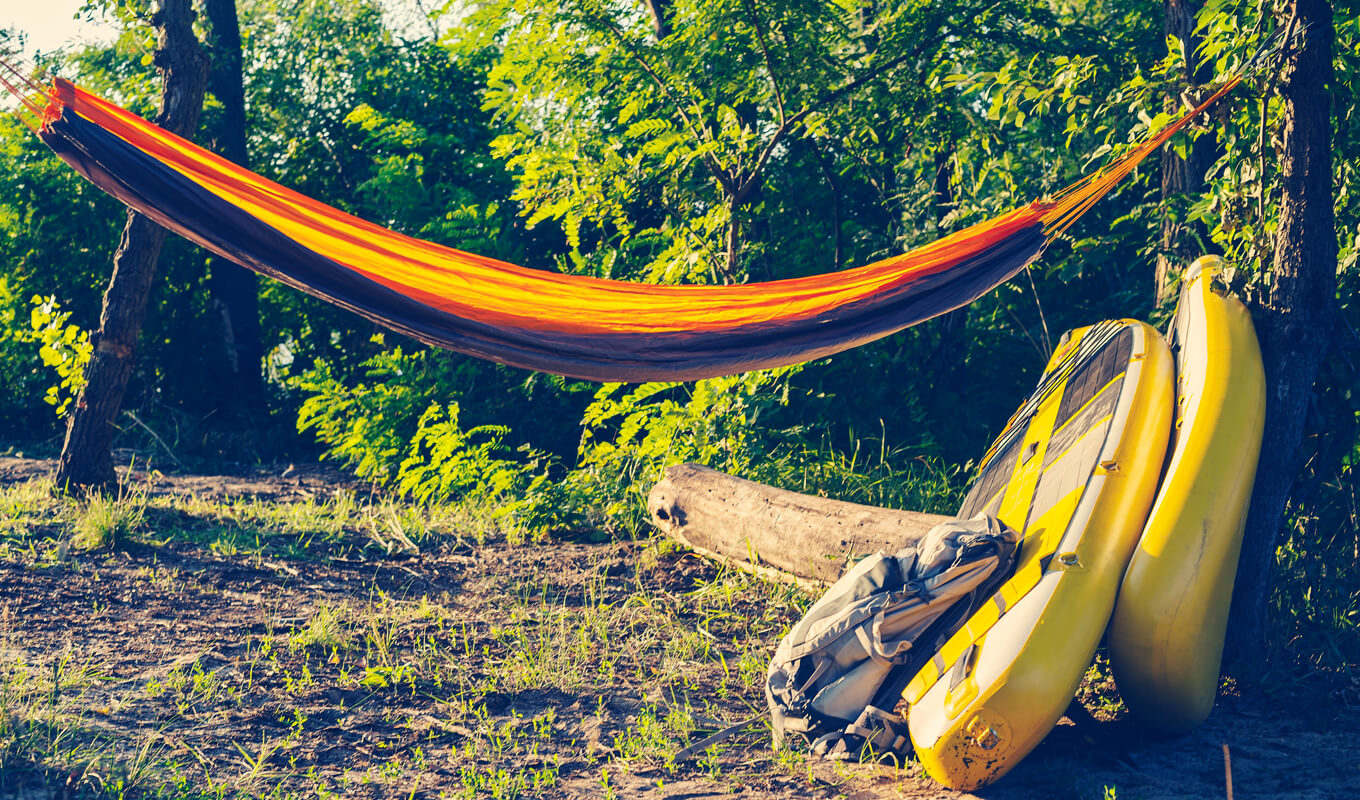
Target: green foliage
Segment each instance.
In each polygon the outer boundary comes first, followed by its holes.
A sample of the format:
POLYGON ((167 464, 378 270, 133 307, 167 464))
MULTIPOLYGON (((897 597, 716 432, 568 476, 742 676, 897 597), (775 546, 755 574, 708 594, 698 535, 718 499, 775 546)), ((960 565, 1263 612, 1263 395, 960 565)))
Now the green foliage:
POLYGON ((526 471, 524 464, 502 457, 506 454, 504 438, 511 430, 504 425, 483 425, 464 430, 460 423, 460 408, 456 402, 444 406, 432 405, 420 417, 415 434, 395 476, 395 487, 417 500, 426 503, 473 495, 496 501, 522 487, 526 471))
MULTIPOLYGON (((490 38, 502 44, 500 58, 490 74, 485 105, 511 126, 493 145, 518 177, 514 196, 532 226, 549 219, 562 224, 572 251, 564 269, 658 282, 739 281, 745 277, 776 278, 824 270, 886 254, 922 232, 921 205, 931 197, 931 183, 897 179, 933 162, 941 144, 990 127, 991 120, 974 116, 971 98, 935 76, 972 73, 982 63, 1017 59, 1013 52, 1068 46, 1079 50, 1073 64, 1088 64, 1089 36, 1060 44, 1045 6, 1017 3, 917 2, 870 8, 838 3, 668 2, 670 34, 657 40, 646 17, 591 0, 554 5, 515 0, 487 3, 469 22, 481 35, 447 34, 451 47, 476 46, 490 38)), ((1101 54, 1118 52, 1101 42, 1101 54)))
MULTIPOLYGON (((644 4, 588 0, 491 0, 445 5, 400 28, 378 0, 241 0, 251 167, 299 191, 401 232, 537 268, 655 283, 736 283, 801 276, 876 261, 1057 190, 1166 121, 1203 90, 1181 77, 1197 56, 1163 35, 1163 5, 1152 0, 911 0, 899 3, 733 0, 667 2, 662 36, 644 4)), ((690 460, 789 488, 876 504, 947 512, 955 509, 974 460, 1028 390, 1061 330, 1105 317, 1154 317, 1152 269, 1165 217, 1202 224, 1202 246, 1221 249, 1253 293, 1265 286, 1277 217, 1280 77, 1268 68, 1172 147, 1183 154, 1196 137, 1215 136, 1220 154, 1203 195, 1164 203, 1155 158, 1096 207, 1025 276, 971 304, 965 314, 799 367, 695 383, 599 387, 511 370, 374 336, 371 323, 271 281, 260 288, 272 417, 258 425, 296 426, 361 475, 427 504, 462 500, 515 530, 589 526, 639 531, 643 493, 667 464, 690 460)), ((0 121, 0 436, 47 438, 57 422, 40 398, 65 409, 89 346, 78 330, 93 327, 124 211, 65 167, 13 118, 0 121), (46 298, 31 315, 21 299, 46 298)), ((1277 614, 1311 653, 1355 631, 1353 474, 1360 383, 1341 355, 1329 367, 1307 440, 1316 450, 1280 556, 1293 575, 1277 596, 1277 614)), ((174 430, 174 449, 211 451, 212 399, 201 389, 213 365, 204 253, 172 237, 162 257, 127 402, 157 429, 174 430)), ((1342 234, 1340 311, 1357 328, 1357 290, 1360 15, 1338 6, 1334 96, 1337 223, 1342 234)), ((56 57, 49 66, 143 115, 154 114, 157 90, 146 1, 90 0, 84 13, 112 13, 124 30, 117 42, 56 57)), ((1219 78, 1235 70, 1278 23, 1275 7, 1245 0, 1207 0, 1200 16, 1201 58, 1219 78)), ((247 455, 259 459, 309 448, 289 433, 247 455)), ((203 128, 210 131, 221 106, 209 99, 203 128)))
POLYGON ((563 511, 563 489, 552 476, 557 459, 526 444, 511 445, 512 428, 502 424, 464 425, 462 404, 445 398, 462 394, 475 403, 478 395, 466 385, 487 373, 486 366, 462 358, 446 359, 428 351, 406 352, 399 348, 380 353, 362 364, 365 380, 347 383, 340 380, 327 362, 321 362, 293 382, 307 397, 299 408, 298 430, 311 432, 327 447, 326 454, 344 462, 359 475, 424 504, 455 503, 463 507, 481 509, 476 524, 498 529, 515 538, 575 524, 576 518, 563 511))
POLYGON ((784 432, 772 429, 761 420, 789 401, 789 380, 801 367, 788 367, 690 383, 607 384, 598 391, 583 417, 580 452, 576 468, 567 476, 568 494, 589 522, 636 531, 646 515, 646 493, 668 465, 692 461, 738 475, 749 475, 779 444, 784 432))
POLYGON ((10 287, 7 277, 0 274, 0 417, 21 417, 30 412, 28 394, 34 370, 33 360, 25 330, 18 325, 21 318, 22 304, 10 287))
POLYGON ((462 426, 458 402, 442 403, 432 398, 433 392, 419 380, 429 372, 421 369, 426 359, 424 352, 409 355, 399 348, 376 355, 362 364, 367 380, 349 386, 339 380, 328 363, 321 362, 296 382, 308 396, 299 409, 298 430, 312 431, 327 448, 327 454, 343 461, 363 478, 391 485, 425 503, 473 495, 496 498, 522 486, 525 466, 506 457, 505 438, 511 431, 504 425, 462 426))
POLYGON ((64 417, 69 407, 84 386, 85 378, 84 371, 93 351, 89 332, 69 322, 71 312, 61 310, 60 305, 53 296, 44 297, 35 295, 31 300, 29 340, 39 344, 39 355, 44 366, 54 371, 59 381, 56 385, 47 387, 44 399, 46 403, 55 407, 57 416, 64 417))

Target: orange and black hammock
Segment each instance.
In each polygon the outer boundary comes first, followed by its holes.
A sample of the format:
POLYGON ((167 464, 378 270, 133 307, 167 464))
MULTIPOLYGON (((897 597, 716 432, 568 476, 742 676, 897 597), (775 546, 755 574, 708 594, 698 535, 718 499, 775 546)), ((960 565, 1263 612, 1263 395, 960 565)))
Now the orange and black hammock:
POLYGON ((1034 262, 1048 244, 1147 156, 1240 81, 1233 79, 1192 112, 1054 198, 1037 201, 904 254, 854 269, 782 281, 724 286, 658 286, 551 273, 489 259, 393 232, 287 189, 168 132, 62 79, 45 91, 48 101, 38 135, 64 160, 100 188, 169 229, 219 255, 421 341, 509 365, 599 381, 692 380, 803 362, 870 342, 972 302, 1034 262))

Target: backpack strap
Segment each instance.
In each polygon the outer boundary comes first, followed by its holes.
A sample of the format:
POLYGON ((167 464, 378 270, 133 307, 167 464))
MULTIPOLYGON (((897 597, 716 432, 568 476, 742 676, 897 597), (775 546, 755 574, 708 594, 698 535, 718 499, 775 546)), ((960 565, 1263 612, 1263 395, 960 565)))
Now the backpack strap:
POLYGON ((713 734, 698 741, 677 752, 674 756, 673 761, 678 762, 686 760, 714 745, 734 735, 744 729, 761 721, 765 715, 761 714, 740 721, 718 731, 713 734))

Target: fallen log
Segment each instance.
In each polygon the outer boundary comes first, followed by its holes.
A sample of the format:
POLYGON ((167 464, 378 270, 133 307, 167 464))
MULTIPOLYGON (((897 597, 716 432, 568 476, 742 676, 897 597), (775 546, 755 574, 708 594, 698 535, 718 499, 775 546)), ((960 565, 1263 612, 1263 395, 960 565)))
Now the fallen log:
POLYGON ((669 467, 664 478, 649 493, 648 508, 654 525, 672 538, 699 553, 756 573, 781 580, 822 585, 832 583, 859 558, 883 550, 895 552, 952 517, 868 506, 796 493, 745 480, 691 463, 669 467))

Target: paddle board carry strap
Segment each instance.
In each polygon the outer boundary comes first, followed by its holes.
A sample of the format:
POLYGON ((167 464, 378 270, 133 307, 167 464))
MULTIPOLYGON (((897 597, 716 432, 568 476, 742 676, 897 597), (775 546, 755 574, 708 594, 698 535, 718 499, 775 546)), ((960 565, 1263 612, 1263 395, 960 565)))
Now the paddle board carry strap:
POLYGON ((903 685, 972 612, 1011 573, 1020 536, 991 517, 981 516, 939 524, 921 540, 895 554, 879 553, 861 560, 822 596, 780 642, 767 674, 766 693, 776 747, 791 733, 810 741, 816 754, 832 758, 860 757, 871 752, 905 754, 911 748, 904 718, 894 712, 903 685))

